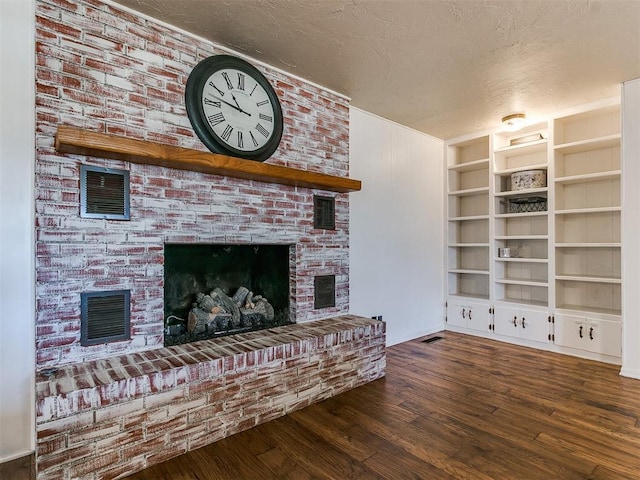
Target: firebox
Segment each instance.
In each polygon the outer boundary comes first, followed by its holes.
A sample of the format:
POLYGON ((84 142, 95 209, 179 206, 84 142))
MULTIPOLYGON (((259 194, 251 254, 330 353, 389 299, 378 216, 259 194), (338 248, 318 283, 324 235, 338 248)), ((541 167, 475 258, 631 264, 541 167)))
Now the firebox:
POLYGON ((165 244, 164 293, 164 346, 176 345, 204 339, 262 329, 293 323, 290 313, 291 282, 290 267, 295 254, 293 245, 244 244, 165 244))

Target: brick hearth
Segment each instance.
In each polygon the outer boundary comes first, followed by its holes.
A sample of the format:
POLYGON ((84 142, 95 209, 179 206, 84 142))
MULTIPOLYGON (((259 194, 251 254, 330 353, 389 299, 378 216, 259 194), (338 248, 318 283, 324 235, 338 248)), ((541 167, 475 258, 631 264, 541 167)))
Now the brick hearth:
POLYGON ((37 459, 38 479, 105 479, 118 478, 236 433, 384 376, 386 359, 384 323, 350 315, 215 339, 169 348, 131 354, 64 367, 50 378, 40 375, 37 379, 37 459))

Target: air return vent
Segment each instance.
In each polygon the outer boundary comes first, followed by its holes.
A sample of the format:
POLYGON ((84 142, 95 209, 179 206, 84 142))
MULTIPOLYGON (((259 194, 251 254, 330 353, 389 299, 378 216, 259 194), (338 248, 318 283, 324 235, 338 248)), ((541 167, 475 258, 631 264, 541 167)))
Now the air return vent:
POLYGON ((331 307, 335 307, 335 275, 314 276, 314 309, 318 309, 331 307))
POLYGON ((121 290, 119 291, 87 292, 81 293, 81 345, 85 346, 130 339, 130 290, 121 290))
POLYGON ((125 170, 110 169, 85 165, 81 165, 81 217, 127 220, 130 218, 129 199, 129 172, 125 170))
POLYGON ((319 229, 335 230, 335 198, 322 196, 314 196, 314 228, 319 229))

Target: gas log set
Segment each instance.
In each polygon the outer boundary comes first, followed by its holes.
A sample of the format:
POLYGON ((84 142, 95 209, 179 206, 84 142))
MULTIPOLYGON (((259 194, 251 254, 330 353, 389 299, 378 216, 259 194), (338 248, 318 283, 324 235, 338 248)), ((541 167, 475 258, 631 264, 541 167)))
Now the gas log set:
POLYGON ((198 293, 186 320, 180 318, 176 316, 171 316, 166 320, 165 337, 165 345, 175 345, 212 337, 258 329, 267 328, 286 323, 276 320, 274 309, 267 299, 260 295, 256 295, 245 287, 239 287, 232 296, 228 296, 221 288, 216 287, 209 294, 198 293))

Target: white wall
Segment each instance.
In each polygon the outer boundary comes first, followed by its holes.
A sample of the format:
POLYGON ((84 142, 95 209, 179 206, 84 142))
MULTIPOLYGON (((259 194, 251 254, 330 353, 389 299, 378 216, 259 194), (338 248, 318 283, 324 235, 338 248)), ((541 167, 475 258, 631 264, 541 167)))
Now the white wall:
POLYGON ((350 117, 350 177, 362 180, 362 191, 350 193, 350 313, 366 316, 382 315, 387 324, 387 344, 392 345, 443 329, 443 250, 443 173, 443 141, 375 116, 352 107, 350 117))
POLYGON ((622 109, 622 235, 623 261, 622 267, 623 303, 623 353, 621 375, 632 377, 640 379, 640 311, 640 297, 639 293, 640 281, 640 231, 638 224, 640 217, 640 190, 637 185, 640 178, 640 78, 623 84, 622 109))
POLYGON ((34 153, 34 2, 30 0, 0 0, 0 271, 0 463, 30 453, 34 447, 34 290, 33 183, 34 153))

